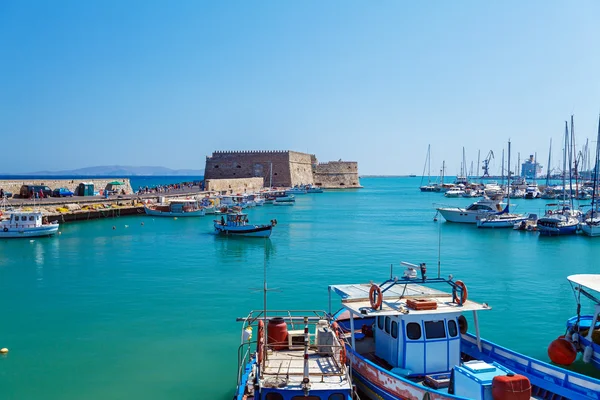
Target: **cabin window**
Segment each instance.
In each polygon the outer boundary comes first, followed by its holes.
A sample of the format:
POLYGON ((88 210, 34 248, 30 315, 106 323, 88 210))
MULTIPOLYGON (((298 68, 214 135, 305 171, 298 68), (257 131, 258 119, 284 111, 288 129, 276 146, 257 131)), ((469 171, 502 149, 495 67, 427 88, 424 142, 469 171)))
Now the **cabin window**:
POLYGON ((345 400, 346 398, 347 397, 340 393, 336 393, 329 396, 328 400, 345 400))
POLYGON ((406 332, 408 339, 415 340, 417 340, 421 338, 421 328, 420 324, 416 323, 408 323, 406 326, 406 332))
POLYGON ((439 321, 425 321, 425 331, 427 339, 439 339, 446 338, 446 334, 445 330, 444 321, 443 320, 439 321))
POLYGON ((241 165, 237 165, 236 169, 237 168, 241 168, 241 165))
POLYGON ((265 400, 283 400, 283 396, 279 393, 268 393, 265 398, 265 400))
POLYGON ((389 334, 390 332, 391 318, 389 317, 385 317, 385 332, 389 334))
POLYGON ((392 338, 396 339, 398 335, 398 325, 396 321, 392 321, 391 328, 391 332, 392 338))
POLYGON ((384 317, 380 316, 378 317, 377 318, 378 324, 378 328, 381 330, 383 330, 384 324, 384 317))
POLYGON ((219 166, 217 165, 215 165, 214 168, 219 168, 219 166))
POLYGON ((456 321, 454 320, 448 320, 448 332, 450 337, 456 337, 457 335, 457 328, 456 321))
POLYGON ((34 216, 30 216, 29 219, 29 221, 34 221, 34 216))

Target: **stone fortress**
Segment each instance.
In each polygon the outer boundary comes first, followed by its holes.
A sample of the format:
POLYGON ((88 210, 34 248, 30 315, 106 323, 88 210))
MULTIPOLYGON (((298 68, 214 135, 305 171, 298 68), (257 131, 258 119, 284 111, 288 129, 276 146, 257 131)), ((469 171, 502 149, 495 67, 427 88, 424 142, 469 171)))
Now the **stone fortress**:
POLYGON ((360 188, 357 162, 351 161, 335 161, 319 163, 315 155, 286 150, 287 151, 216 151, 206 158, 205 173, 205 182, 207 190, 223 191, 245 189, 249 191, 265 187, 291 187, 297 185, 312 185, 327 189, 360 188))

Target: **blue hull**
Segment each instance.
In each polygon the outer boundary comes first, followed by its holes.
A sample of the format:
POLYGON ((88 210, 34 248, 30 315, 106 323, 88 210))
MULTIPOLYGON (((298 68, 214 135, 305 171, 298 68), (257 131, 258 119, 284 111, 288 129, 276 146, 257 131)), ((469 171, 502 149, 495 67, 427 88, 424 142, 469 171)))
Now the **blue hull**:
POLYGON ((577 233, 577 225, 567 226, 555 228, 549 228, 542 226, 538 225, 538 232, 542 235, 546 236, 550 236, 569 235, 577 233))

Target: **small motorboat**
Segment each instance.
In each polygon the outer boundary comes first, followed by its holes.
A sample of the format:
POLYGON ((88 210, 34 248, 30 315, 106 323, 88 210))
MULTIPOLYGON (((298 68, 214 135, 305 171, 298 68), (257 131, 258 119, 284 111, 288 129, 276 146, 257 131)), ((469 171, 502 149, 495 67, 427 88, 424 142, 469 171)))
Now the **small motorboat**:
POLYGON ((51 236, 57 233, 59 226, 58 222, 48 222, 48 218, 43 215, 41 211, 11 211, 3 215, 0 211, 0 238, 18 238, 27 237, 25 238, 51 236))
POLYGON ((273 228, 277 223, 276 219, 271 220, 271 223, 267 225, 257 225, 249 224, 248 219, 248 215, 244 213, 239 212, 237 213, 230 213, 226 215, 226 219, 223 215, 220 220, 215 220, 214 223, 215 232, 219 234, 230 236, 241 236, 266 238, 270 237, 273 228))

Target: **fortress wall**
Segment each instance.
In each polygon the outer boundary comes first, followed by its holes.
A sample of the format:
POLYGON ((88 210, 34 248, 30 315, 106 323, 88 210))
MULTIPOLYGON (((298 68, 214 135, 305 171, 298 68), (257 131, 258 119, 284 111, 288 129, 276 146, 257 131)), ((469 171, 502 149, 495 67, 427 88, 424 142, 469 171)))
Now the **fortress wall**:
POLYGON ((331 162, 316 164, 314 175, 314 181, 315 185, 325 188, 333 189, 354 188, 361 188, 358 175, 358 162, 336 161, 331 162))
POLYGON ((224 179, 205 179, 205 190, 218 192, 222 194, 232 194, 248 192, 257 192, 264 187, 264 182, 262 177, 254 177, 250 178, 224 179))
POLYGON ((272 164, 272 186, 291 186, 292 180, 290 170, 289 151, 238 151, 226 152, 218 151, 206 158, 205 175, 205 179, 229 179, 259 177, 264 178, 264 184, 268 187, 270 179, 270 170, 272 164))
POLYGON ((305 185, 314 183, 313 176, 313 156, 308 154, 290 151, 289 154, 289 164, 291 179, 289 186, 293 186, 303 184, 305 185))
POLYGON ((13 193, 13 195, 18 195, 22 185, 45 185, 53 189, 64 187, 74 192, 76 187, 82 182, 89 182, 94 183, 94 187, 95 191, 103 190, 109 182, 118 181, 125 183, 121 187, 125 190, 126 194, 130 194, 133 192, 129 178, 108 178, 98 179, 91 177, 79 177, 74 179, 44 179, 44 178, 32 180, 25 179, 23 180, 0 180, 0 187, 6 191, 13 193))

